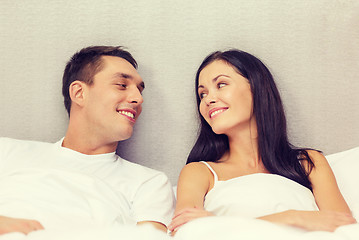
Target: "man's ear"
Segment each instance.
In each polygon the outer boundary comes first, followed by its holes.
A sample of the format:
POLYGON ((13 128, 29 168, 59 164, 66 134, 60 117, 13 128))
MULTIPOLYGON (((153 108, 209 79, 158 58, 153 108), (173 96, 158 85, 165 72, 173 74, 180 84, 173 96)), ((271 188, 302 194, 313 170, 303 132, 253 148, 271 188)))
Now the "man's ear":
POLYGON ((69 94, 71 99, 73 103, 78 105, 83 107, 85 95, 85 90, 87 86, 83 81, 75 80, 76 81, 72 82, 69 88, 69 94))

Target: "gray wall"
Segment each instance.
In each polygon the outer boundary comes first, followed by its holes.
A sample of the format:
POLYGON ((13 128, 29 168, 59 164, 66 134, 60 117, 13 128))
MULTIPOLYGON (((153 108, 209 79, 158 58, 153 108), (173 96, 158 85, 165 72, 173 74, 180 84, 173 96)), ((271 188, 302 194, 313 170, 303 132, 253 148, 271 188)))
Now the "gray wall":
POLYGON ((238 0, 207 0, 203 1, 189 0, 174 1, 164 0, 101 0, 56 1, 40 0, 0 0, 0 136, 56 142, 66 132, 67 116, 62 104, 61 79, 65 63, 74 52, 87 45, 125 45, 139 62, 139 71, 146 83, 144 110, 135 130, 133 138, 122 143, 119 148, 122 156, 131 160, 166 172, 174 185, 196 136, 197 128, 193 82, 196 69, 205 56, 215 50, 233 47, 248 51, 262 59, 269 67, 277 80, 286 108, 290 137, 294 144, 321 149, 327 154, 359 146, 359 3, 353 0, 275 0, 252 1, 238 0))

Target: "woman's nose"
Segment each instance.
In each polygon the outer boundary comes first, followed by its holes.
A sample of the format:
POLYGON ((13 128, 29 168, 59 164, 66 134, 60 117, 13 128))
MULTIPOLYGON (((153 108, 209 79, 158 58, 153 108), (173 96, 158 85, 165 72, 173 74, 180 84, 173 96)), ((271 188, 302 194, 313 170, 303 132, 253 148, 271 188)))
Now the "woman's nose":
POLYGON ((217 102, 217 99, 215 95, 213 94, 208 93, 206 97, 205 96, 205 101, 207 105, 209 105, 213 104, 217 102))

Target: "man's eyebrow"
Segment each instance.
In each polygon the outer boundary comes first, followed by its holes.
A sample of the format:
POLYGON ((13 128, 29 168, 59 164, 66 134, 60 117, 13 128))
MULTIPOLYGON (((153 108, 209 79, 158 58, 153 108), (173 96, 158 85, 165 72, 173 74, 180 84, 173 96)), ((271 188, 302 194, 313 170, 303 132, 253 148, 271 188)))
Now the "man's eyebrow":
POLYGON ((133 76, 130 75, 125 73, 118 72, 113 75, 115 76, 113 77, 118 78, 133 79, 133 76))
MULTIPOLYGON (((224 76, 222 77, 226 77, 230 78, 230 76, 223 74, 221 74, 212 79, 212 82, 215 82, 219 79, 217 78, 224 76)), ((199 85, 197 88, 197 89, 204 88, 204 86, 203 85, 199 85)))
MULTIPOLYGON (((126 74, 127 73, 117 72, 119 73, 115 73, 114 76, 116 78, 122 78, 132 80, 134 79, 132 75, 126 74)), ((142 92, 145 88, 145 84, 142 80, 138 85, 139 88, 141 88, 142 92)))

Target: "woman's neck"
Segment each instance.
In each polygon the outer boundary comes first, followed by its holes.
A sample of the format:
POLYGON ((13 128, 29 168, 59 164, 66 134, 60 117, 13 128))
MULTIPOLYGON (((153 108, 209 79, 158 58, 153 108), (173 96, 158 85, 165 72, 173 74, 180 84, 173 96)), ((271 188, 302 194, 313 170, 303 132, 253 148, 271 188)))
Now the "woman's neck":
POLYGON ((261 163, 259 155, 258 142, 258 136, 256 124, 254 118, 252 122, 251 120, 246 127, 231 132, 233 133, 228 135, 229 145, 229 151, 226 155, 227 161, 240 162, 253 167, 257 166, 261 163))

